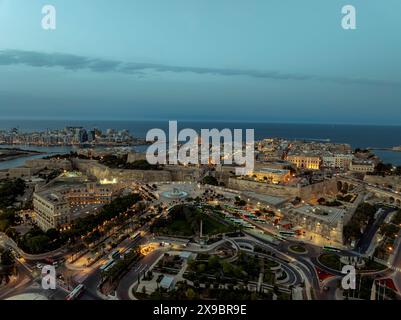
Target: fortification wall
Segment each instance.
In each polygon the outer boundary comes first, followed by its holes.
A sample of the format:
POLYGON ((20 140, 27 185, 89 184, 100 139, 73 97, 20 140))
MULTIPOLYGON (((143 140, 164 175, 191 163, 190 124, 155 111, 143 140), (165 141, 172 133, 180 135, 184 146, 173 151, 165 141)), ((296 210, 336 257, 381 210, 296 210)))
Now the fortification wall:
POLYGON ((320 197, 324 194, 335 194, 337 190, 337 185, 335 179, 328 180, 310 185, 296 187, 279 185, 269 184, 249 180, 233 178, 229 178, 228 187, 233 189, 240 190, 249 190, 260 193, 274 196, 285 197, 300 197, 305 200, 316 197, 320 197))

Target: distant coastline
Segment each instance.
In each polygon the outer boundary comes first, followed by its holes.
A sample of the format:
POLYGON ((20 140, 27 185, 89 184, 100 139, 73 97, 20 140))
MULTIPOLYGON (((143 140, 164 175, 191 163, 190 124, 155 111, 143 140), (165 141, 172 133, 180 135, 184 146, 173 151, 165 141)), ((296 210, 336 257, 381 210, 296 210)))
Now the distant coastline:
POLYGON ((43 154, 44 153, 36 150, 25 150, 17 148, 1 148, 0 146, 0 162, 10 161, 13 160, 21 158, 29 157, 43 154))
POLYGON ((401 152, 401 147, 397 146, 398 147, 386 148, 368 148, 369 150, 376 151, 384 151, 397 152, 401 152))
MULTIPOLYGON (((198 131, 205 127, 209 129, 216 128, 220 130, 226 128, 251 129, 255 129, 255 139, 260 140, 269 137, 277 137, 292 140, 301 139, 328 140, 333 143, 346 143, 351 145, 353 149, 359 148, 363 149, 374 148, 377 155, 386 163, 392 163, 396 165, 401 165, 401 152, 392 148, 401 145, 401 126, 368 125, 326 124, 286 123, 251 122, 206 121, 178 121, 179 130, 186 128, 191 128, 198 131)), ((112 128, 119 130, 127 129, 135 138, 144 139, 147 133, 150 129, 159 128, 167 132, 168 126, 168 121, 158 120, 131 121, 69 120, 8 120, 0 119, 0 130, 8 130, 12 128, 17 128, 21 131, 31 132, 58 129, 68 126, 82 126, 88 128, 96 127, 102 130, 106 130, 112 128)), ((33 147, 27 146, 27 149, 37 149, 37 150, 51 153, 55 152, 60 153, 60 150, 69 149, 74 147, 53 147, 49 148, 33 147)))
MULTIPOLYGON (((213 129, 212 128, 222 129, 226 128, 251 129, 255 129, 255 139, 260 140, 267 137, 275 137, 293 140, 300 139, 329 140, 334 143, 348 143, 354 148, 390 148, 401 145, 401 126, 368 125, 326 124, 286 123, 252 122, 245 121, 241 122, 217 121, 216 120, 206 121, 194 120, 196 121, 178 121, 178 129, 191 128, 197 131, 203 128, 213 129)), ((87 128, 98 128, 102 130, 106 130, 112 128, 119 130, 127 129, 134 138, 145 138, 147 133, 150 129, 159 128, 167 131, 168 127, 168 120, 158 120, 152 121, 148 120, 140 121, 130 120, 124 121, 102 120, 8 120, 0 119, 0 130, 9 130, 17 127, 20 131, 29 132, 60 129, 69 126, 81 126, 87 128)))

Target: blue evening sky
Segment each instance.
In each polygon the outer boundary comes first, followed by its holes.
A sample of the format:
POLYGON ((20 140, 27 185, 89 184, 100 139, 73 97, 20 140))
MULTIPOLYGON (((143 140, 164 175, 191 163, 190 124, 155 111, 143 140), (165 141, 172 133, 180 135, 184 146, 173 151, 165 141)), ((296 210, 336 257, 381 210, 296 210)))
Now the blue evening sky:
POLYGON ((120 119, 237 120, 275 122, 401 124, 401 0, 170 0, 0 0, 0 118, 120 119), (53 4, 57 10, 57 28, 54 32, 41 29, 42 5, 53 4), (357 30, 343 30, 341 26, 341 7, 347 4, 355 5, 357 12, 357 30))

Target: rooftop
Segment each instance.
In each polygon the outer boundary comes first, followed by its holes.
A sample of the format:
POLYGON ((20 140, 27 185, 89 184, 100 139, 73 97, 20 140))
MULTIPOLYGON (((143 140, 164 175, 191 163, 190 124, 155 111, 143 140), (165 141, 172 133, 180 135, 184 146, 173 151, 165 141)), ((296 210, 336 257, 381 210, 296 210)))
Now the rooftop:
POLYGON ((322 206, 320 205, 314 206, 308 205, 304 205, 302 206, 297 208, 291 209, 294 211, 300 214, 318 219, 323 221, 327 223, 333 224, 337 223, 338 220, 342 219, 346 212, 346 210, 341 208, 333 207, 322 206))
POLYGON ((267 204, 275 206, 277 206, 285 202, 287 200, 284 198, 262 194, 250 191, 249 191, 241 193, 246 197, 248 197, 264 203, 267 204))
POLYGON ((258 172, 263 172, 275 174, 286 174, 290 173, 290 171, 285 169, 278 169, 272 168, 265 167, 255 170, 258 172))
POLYGON ((171 288, 174 282, 175 278, 171 276, 168 276, 164 275, 164 276, 161 282, 160 281, 160 286, 167 289, 171 288))

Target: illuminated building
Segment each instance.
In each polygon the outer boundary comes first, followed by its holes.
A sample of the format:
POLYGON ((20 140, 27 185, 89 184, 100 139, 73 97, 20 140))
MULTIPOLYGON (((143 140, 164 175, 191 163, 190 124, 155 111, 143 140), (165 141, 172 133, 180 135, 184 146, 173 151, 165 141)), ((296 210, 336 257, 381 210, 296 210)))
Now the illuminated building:
POLYGON ((283 169, 263 168, 259 168, 251 173, 251 177, 252 175, 256 180, 263 181, 271 182, 275 184, 276 184, 289 181, 291 176, 290 171, 290 170, 283 169))
POLYGON ((105 204, 110 203, 115 195, 115 189, 113 185, 109 185, 93 183, 88 183, 84 185, 74 186, 70 188, 65 189, 60 192, 70 204, 85 204, 83 205, 92 204, 105 204))
POLYGON ((370 172, 374 172, 375 166, 374 162, 366 160, 362 160, 360 161, 352 161, 350 165, 350 170, 354 172, 365 173, 370 172))
POLYGON ((111 184, 107 185, 94 183, 88 183, 83 185, 68 186, 64 185, 57 187, 35 192, 33 197, 34 211, 35 213, 33 218, 41 229, 45 231, 49 230, 49 229, 62 227, 70 224, 72 219, 71 212, 71 206, 78 205, 101 204, 107 204, 111 202, 117 194, 115 186, 111 184))
POLYGON ((65 199, 61 194, 55 192, 47 191, 38 193, 34 193, 33 200, 35 214, 33 215, 34 220, 42 230, 47 231, 47 230, 57 228, 64 225, 68 225, 71 221, 71 216, 69 203, 65 199))
POLYGON ((353 155, 351 154, 333 154, 335 155, 323 156, 322 159, 322 164, 324 167, 333 168, 349 169, 351 163, 353 159, 353 155))
POLYGON ((307 169, 318 170, 320 169, 321 159, 319 156, 303 155, 289 155, 286 160, 292 163, 298 168, 303 169, 307 169))

